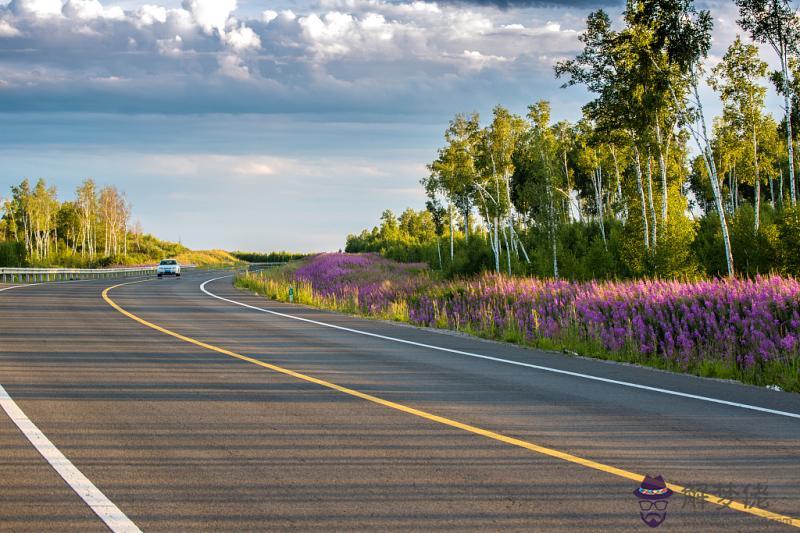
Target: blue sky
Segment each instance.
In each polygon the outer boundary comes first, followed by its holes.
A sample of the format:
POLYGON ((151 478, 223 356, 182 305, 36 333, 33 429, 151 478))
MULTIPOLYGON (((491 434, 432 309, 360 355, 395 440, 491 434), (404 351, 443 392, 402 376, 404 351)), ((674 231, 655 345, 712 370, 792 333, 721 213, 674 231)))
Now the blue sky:
MULTIPOLYGON (((0 195, 24 177, 43 178, 57 185, 61 199, 70 199, 75 186, 85 177, 125 190, 145 231, 198 248, 311 251, 339 249, 346 235, 374 224, 383 209, 421 208, 425 198, 418 183, 435 154, 448 120, 457 112, 480 111, 485 117, 498 102, 522 113, 526 105, 540 99, 552 100, 555 118, 576 119, 588 96, 580 88, 562 90, 552 74, 552 64, 579 51, 578 37, 589 11, 601 6, 617 17, 622 3, 584 1, 518 2, 501 10, 490 1, 442 3, 375 0, 339 0, 262 2, 253 0, 114 1, 82 0, 14 0, 0 3, 0 195)), ((698 6, 712 9, 716 25, 712 63, 737 33, 732 1, 699 1, 698 6)), ((769 102, 776 117, 781 112, 773 95, 769 102)), ((717 101, 709 94, 709 108, 718 109, 717 101)))

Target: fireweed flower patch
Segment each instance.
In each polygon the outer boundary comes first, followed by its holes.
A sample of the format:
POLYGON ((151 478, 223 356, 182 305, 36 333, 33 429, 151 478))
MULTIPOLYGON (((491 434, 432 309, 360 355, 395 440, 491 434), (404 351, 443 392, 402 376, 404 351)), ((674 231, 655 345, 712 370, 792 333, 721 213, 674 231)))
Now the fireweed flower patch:
POLYGON ((757 384, 776 384, 787 390, 800 390, 800 280, 775 276, 752 279, 720 279, 690 282, 655 280, 581 283, 487 274, 468 279, 440 280, 422 264, 401 264, 374 254, 320 254, 293 266, 241 276, 236 284, 285 302, 290 285, 295 288, 295 302, 361 315, 403 321, 418 325, 459 330, 486 337, 549 348, 570 348, 582 354, 635 362, 709 376, 733 378, 757 384))

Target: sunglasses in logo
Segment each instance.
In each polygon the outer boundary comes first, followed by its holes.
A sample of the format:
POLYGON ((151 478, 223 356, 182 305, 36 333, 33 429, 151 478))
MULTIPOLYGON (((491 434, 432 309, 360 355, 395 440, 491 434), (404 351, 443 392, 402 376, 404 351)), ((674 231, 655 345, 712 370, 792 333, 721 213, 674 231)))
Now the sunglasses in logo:
POLYGON ((657 510, 662 511, 666 509, 669 501, 664 500, 654 501, 650 501, 640 500, 639 502, 640 510, 645 511, 651 510, 654 508, 657 510))

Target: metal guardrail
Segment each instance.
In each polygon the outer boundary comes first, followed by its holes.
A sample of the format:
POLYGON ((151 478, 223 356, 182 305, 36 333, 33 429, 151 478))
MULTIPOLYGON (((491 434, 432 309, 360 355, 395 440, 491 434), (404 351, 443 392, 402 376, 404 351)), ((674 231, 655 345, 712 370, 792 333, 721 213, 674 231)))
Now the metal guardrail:
MULTIPOLYGON (((157 266, 144 266, 140 267, 132 267, 97 269, 44 268, 0 268, 0 281, 4 283, 30 283, 52 281, 65 281, 83 279, 95 279, 121 277, 143 276, 155 273, 157 266)), ((186 269, 189 266, 181 266, 186 269)))

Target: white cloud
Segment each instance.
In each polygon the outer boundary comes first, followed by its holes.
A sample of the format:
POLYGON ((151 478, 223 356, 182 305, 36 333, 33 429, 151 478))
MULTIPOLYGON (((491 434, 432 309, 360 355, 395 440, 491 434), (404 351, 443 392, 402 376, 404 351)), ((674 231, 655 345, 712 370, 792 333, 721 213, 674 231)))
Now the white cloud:
POLYGON ((237 0, 183 0, 182 4, 185 9, 190 12, 197 23, 205 32, 211 34, 215 29, 222 33, 225 28, 231 13, 237 8, 237 0))
POLYGON ((267 24, 274 20, 278 17, 278 13, 276 11, 270 10, 265 10, 262 14, 261 18, 263 22, 267 23, 267 24))
POLYGON ((136 11, 136 15, 138 18, 137 25, 142 26, 149 26, 158 23, 165 24, 167 17, 167 11, 164 7, 148 4, 144 4, 136 11))
POLYGON ((4 37, 4 38, 20 36, 22 33, 8 22, 4 20, 0 20, 0 37, 4 37))
POLYGON ((353 31, 354 21, 351 15, 335 11, 326 13, 321 19, 316 13, 300 18, 298 22, 303 31, 304 36, 316 52, 322 55, 339 55, 347 53, 350 49, 347 36, 353 31))
POLYGON ((218 72, 223 75, 230 78, 242 80, 250 79, 251 76, 249 67, 245 65, 242 58, 235 54, 221 54, 218 59, 219 68, 218 72))
POLYGON ((488 54, 484 54, 479 51, 469 50, 464 50, 463 55, 469 62, 469 68, 473 68, 479 70, 491 65, 498 63, 504 63, 512 61, 512 58, 509 58, 501 56, 488 54))
POLYGON ((261 46, 261 41, 258 35, 253 30, 242 23, 239 27, 227 32, 223 37, 225 42, 233 49, 239 51, 250 49, 259 49, 261 46))
POLYGON ((104 7, 99 0, 67 0, 63 7, 62 12, 65 16, 73 19, 90 20, 101 18, 112 20, 124 20, 126 17, 124 10, 118 6, 104 7))
POLYGON ((38 18, 43 17, 48 17, 61 15, 63 6, 61 0, 12 0, 9 5, 10 10, 19 15, 26 15, 38 18))
POLYGON ((230 168, 234 174, 249 176, 271 176, 276 174, 276 169, 274 164, 256 160, 251 160, 242 162, 230 168))
POLYGON ((163 39, 157 40, 157 44, 160 54, 167 56, 180 56, 182 52, 182 39, 180 35, 177 35, 169 39, 163 39))
POLYGON ((63 14, 71 18, 88 19, 101 18, 104 14, 104 9, 101 3, 97 0, 67 0, 63 7, 63 14))
MULTIPOLYGON (((114 76, 126 80, 125 89, 149 96, 140 104, 166 108, 177 98, 177 107, 199 105, 207 97, 229 109, 248 111, 248 105, 302 109, 314 101, 325 107, 337 101, 348 106, 376 106, 397 98, 416 98, 421 93, 443 95, 448 91, 473 85, 477 91, 491 91, 487 84, 474 83, 476 77, 525 72, 542 80, 550 78, 553 59, 573 55, 580 47, 577 31, 582 17, 556 17, 550 9, 502 10, 474 5, 426 2, 400 3, 390 0, 323 0, 290 10, 268 10, 248 16, 236 16, 237 0, 155 0, 141 4, 133 0, 118 0, 128 11, 102 4, 116 0, 66 0, 60 12, 61 0, 14 0, 11 10, 0 10, 0 50, 9 60, 0 63, 0 71, 13 87, 31 87, 27 100, 34 107, 46 107, 44 101, 67 106, 59 91, 85 95, 80 86, 99 76, 114 76), (229 89, 244 80, 243 89, 249 99, 231 98, 229 89), (51 16, 45 24, 29 14, 63 12, 63 16, 51 16), (54 71, 67 82, 57 88, 52 81, 54 71), (27 51, 24 58, 14 51, 23 46, 27 51), (14 40, 24 35, 25 43, 14 40)), ((81 96, 87 106, 93 105, 89 98, 81 96)), ((113 103, 113 98, 96 100, 113 103)))

